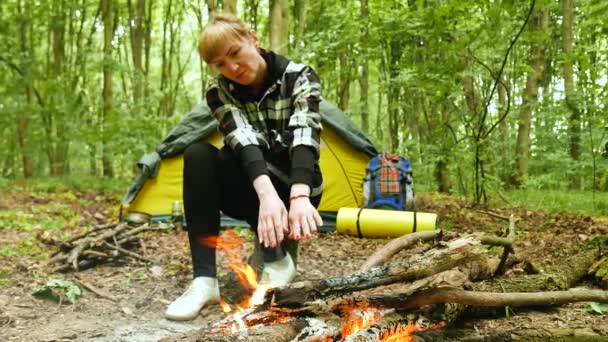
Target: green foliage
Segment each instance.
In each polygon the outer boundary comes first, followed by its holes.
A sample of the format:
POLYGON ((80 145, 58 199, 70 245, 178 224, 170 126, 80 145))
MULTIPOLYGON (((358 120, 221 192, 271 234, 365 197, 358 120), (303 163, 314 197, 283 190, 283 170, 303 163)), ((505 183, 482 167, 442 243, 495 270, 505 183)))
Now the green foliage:
POLYGON ((563 212, 576 213, 586 215, 608 215, 608 208, 601 203, 608 203, 608 193, 602 192, 580 191, 566 191, 544 190, 543 191, 522 189, 508 192, 507 196, 511 204, 516 207, 520 207, 542 209, 551 212, 563 212))
POLYGON ((12 274, 10 270, 2 269, 0 271, 0 288, 4 288, 5 287, 10 283, 12 274))
POLYGON ((587 305, 586 310, 590 313, 602 315, 608 313, 608 304, 592 302, 587 305))
POLYGON ((150 279, 146 272, 138 272, 136 273, 128 273, 123 276, 122 282, 124 286, 128 287, 133 281, 138 282, 143 282, 150 279))
POLYGON ((583 247, 582 245, 582 249, 587 250, 598 249, 602 249, 608 247, 608 237, 604 236, 597 236, 587 242, 583 247))
MULTIPOLYGON (((493 87, 508 48, 526 17, 529 3, 507 1, 439 0, 427 1, 369 0, 369 18, 362 20, 359 1, 336 1, 308 0, 303 37, 294 16, 290 16, 289 58, 313 65, 322 79, 324 97, 344 107, 355 122, 361 122, 361 114, 369 111, 369 134, 379 148, 407 155, 414 164, 418 190, 437 190, 436 166, 444 163, 454 192, 464 195, 476 194, 476 185, 482 185, 487 196, 496 197, 509 182, 513 172, 520 112, 528 78, 533 43, 547 46, 549 56, 532 117, 530 157, 522 190, 568 190, 573 176, 582 176, 582 189, 608 191, 608 159, 598 158, 596 145, 606 137, 606 92, 607 62, 605 55, 608 5, 603 2, 584 0, 574 3, 574 52, 566 57, 562 50, 562 8, 559 2, 537 2, 537 7, 549 10, 550 24, 546 34, 526 28, 509 55, 502 77, 508 90, 510 111, 498 127, 507 106, 493 87), (576 66, 576 104, 582 113, 581 157, 574 162, 570 155, 570 108, 564 101, 562 65, 570 57, 576 66), (364 59, 369 65, 368 109, 363 107, 360 80, 364 59), (465 82, 471 81, 472 93, 465 92, 465 82)), ((196 37, 206 19, 207 6, 193 11, 186 2, 158 1, 146 15, 150 25, 144 53, 144 76, 135 73, 132 22, 127 2, 116 2, 116 23, 110 56, 103 54, 103 21, 96 17, 98 4, 68 0, 62 2, 9 0, 2 2, 0 14, 0 64, 5 71, 0 76, 0 191, 23 177, 27 158, 36 179, 26 188, 44 191, 91 190, 122 194, 132 180, 134 163, 144 154, 154 149, 181 117, 203 98, 204 85, 212 77, 209 68, 201 67, 196 51, 196 37), (111 109, 104 113, 104 64, 113 71, 111 109), (102 178, 102 156, 107 150, 116 175, 113 181, 102 178), (134 94, 138 80, 143 80, 143 98, 136 100, 134 94), (65 22, 57 20, 59 12, 65 14, 65 22)), ((264 43, 272 24, 266 8, 269 2, 242 1, 238 12, 255 24, 264 43)), ((606 213, 608 204, 601 197, 591 203, 593 213, 606 213)), ((50 228, 61 224, 49 222, 50 228)))
POLYGON ((76 282, 68 280, 53 279, 53 280, 48 281, 45 285, 34 290, 33 296, 42 299, 52 300, 61 303, 67 301, 73 305, 80 297, 82 293, 80 286, 76 282))
MULTIPOLYGON (((11 229, 24 231, 41 230, 60 230, 67 226, 75 226, 80 219, 77 213, 72 210, 68 205, 59 203, 51 203, 47 204, 40 204, 31 207, 30 213, 19 210, 7 210, 0 212, 0 229, 11 229)), ((68 192, 61 196, 65 199, 70 199, 70 193, 73 197, 72 193, 68 192)))
POLYGON ((36 254, 41 251, 41 245, 33 239, 30 238, 21 242, 19 245, 13 247, 9 246, 5 246, 0 249, 0 257, 15 257, 36 254))
POLYGON ((117 195, 122 196, 136 175, 133 175, 133 179, 129 177, 122 177, 118 179, 110 179, 99 177, 78 175, 73 176, 59 177, 39 177, 32 179, 17 179, 9 184, 11 189, 22 191, 56 193, 65 196, 74 196, 73 191, 91 191, 117 195))

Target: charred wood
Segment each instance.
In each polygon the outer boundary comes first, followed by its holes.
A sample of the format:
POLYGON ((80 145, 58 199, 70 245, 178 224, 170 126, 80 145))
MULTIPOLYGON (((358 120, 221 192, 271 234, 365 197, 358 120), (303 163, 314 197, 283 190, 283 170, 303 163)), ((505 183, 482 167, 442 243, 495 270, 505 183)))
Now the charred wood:
POLYGON ((487 250, 480 245, 479 241, 471 237, 465 237, 442 244, 408 261, 375 267, 366 272, 357 273, 346 277, 338 277, 321 280, 295 283, 282 288, 272 289, 266 294, 265 302, 270 304, 271 310, 284 311, 309 311, 314 301, 325 301, 349 295, 355 292, 365 290, 379 286, 402 282, 408 282, 427 277, 453 268, 464 264, 482 259, 488 255, 487 250))

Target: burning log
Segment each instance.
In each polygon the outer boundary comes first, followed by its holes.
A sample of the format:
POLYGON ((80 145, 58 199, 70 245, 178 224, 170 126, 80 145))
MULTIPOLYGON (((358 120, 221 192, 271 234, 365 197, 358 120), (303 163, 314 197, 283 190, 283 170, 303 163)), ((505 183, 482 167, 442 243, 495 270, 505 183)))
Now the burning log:
MULTIPOLYGON (((467 237, 444 243, 406 262, 373 268, 367 272, 355 274, 351 276, 332 278, 320 281, 295 283, 283 288, 272 289, 267 292, 263 304, 231 316, 209 329, 205 329, 185 338, 167 339, 163 341, 203 341, 254 340, 259 336, 270 336, 263 331, 269 331, 273 337, 280 331, 282 341, 292 340, 301 341, 314 341, 333 340, 338 336, 348 336, 351 332, 347 331, 349 319, 357 310, 363 313, 369 313, 369 308, 361 307, 348 310, 344 307, 340 308, 333 307, 336 302, 342 301, 344 296, 350 296, 355 292, 385 285, 422 279, 475 261, 482 260, 489 255, 486 249, 482 247, 478 240, 471 237, 467 237), (298 329, 302 330, 292 338, 293 332, 298 329), (242 327, 246 328, 246 333, 242 333, 242 327)), ((376 310, 373 319, 367 319, 365 326, 382 319, 386 312, 380 312, 376 310)), ((468 279, 464 274, 455 275, 457 271, 450 272, 461 283, 468 279)), ((420 282, 416 286, 424 286, 434 281, 420 282)), ((450 278, 444 274, 443 277, 436 275, 435 280, 450 278)))
POLYGON ((389 341, 414 341, 412 334, 419 331, 424 331, 428 329, 437 329, 442 327, 446 324, 442 322, 437 323, 433 323, 427 318, 423 316, 419 316, 414 314, 404 315, 394 312, 383 317, 380 322, 371 325, 364 329, 360 329, 355 333, 344 338, 342 341, 347 342, 366 342, 389 341))
MULTIPOLYGON (((515 279, 489 280, 476 283, 470 282, 493 277, 497 266, 500 262, 498 255, 494 255, 484 248, 478 238, 470 236, 439 243, 436 247, 402 262, 375 267, 349 276, 295 283, 285 287, 268 290, 261 304, 230 316, 209 328, 177 337, 169 338, 162 341, 388 341, 413 341, 426 333, 425 329, 429 329, 428 336, 433 335, 436 329, 456 320, 471 306, 477 308, 485 306, 528 306, 551 305, 582 301, 608 302, 608 291, 569 289, 586 273, 596 257, 596 253, 584 252, 561 263, 559 268, 548 274, 529 275, 515 279), (398 294, 384 294, 356 293, 391 284, 393 292, 397 288, 398 294)), ((498 240, 498 244, 508 247, 510 241, 498 240)))

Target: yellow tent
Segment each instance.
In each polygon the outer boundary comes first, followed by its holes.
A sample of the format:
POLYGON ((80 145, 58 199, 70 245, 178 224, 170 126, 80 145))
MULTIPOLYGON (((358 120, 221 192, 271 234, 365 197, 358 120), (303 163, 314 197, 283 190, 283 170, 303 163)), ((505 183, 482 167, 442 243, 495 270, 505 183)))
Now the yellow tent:
MULTIPOLYGON (((154 219, 167 219, 171 214, 174 203, 179 202, 181 209, 182 191, 183 150, 190 142, 204 139, 219 148, 223 145, 223 140, 207 106, 203 104, 196 107, 169 135, 155 153, 143 157, 138 164, 143 171, 123 201, 122 217, 129 213, 144 213, 154 219)), ((324 126, 321 136, 320 166, 324 177, 324 191, 319 210, 325 218, 332 218, 341 207, 359 207, 361 203, 362 182, 367 164, 376 151, 372 143, 339 109, 323 100, 320 107, 324 126)))

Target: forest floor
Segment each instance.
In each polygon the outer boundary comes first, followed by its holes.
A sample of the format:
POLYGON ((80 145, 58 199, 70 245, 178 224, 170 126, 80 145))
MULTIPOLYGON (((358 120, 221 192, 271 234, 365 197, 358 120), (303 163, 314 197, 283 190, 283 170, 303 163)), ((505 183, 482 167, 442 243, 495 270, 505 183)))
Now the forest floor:
MULTIPOLYGON (((185 231, 176 231, 148 234, 142 241, 145 248, 137 251, 159 262, 154 267, 129 259, 121 265, 101 265, 75 273, 53 273, 43 265, 55 248, 40 243, 37 237, 43 230, 60 239, 66 239, 100 223, 109 222, 116 211, 116 198, 99 193, 67 191, 53 194, 49 193, 20 191, 0 191, 0 341, 156 341, 160 338, 203 327, 222 319, 224 315, 218 304, 204 308, 196 320, 189 322, 171 322, 162 317, 168 303, 181 293, 190 281, 190 261, 185 231), (81 280, 113 295, 117 301, 102 298, 86 289, 73 305, 35 298, 31 293, 51 279, 81 280)), ((438 213, 439 227, 457 233, 482 232, 494 234, 504 231, 509 222, 481 212, 483 210, 507 217, 512 214, 518 218, 516 252, 519 258, 532 261, 542 269, 555 264, 573 254, 595 237, 608 235, 608 218, 563 214, 551 214, 536 210, 516 209, 479 208, 457 198, 432 194, 419 194, 418 205, 421 211, 438 213)), ((598 340, 608 339, 608 314, 594 314, 587 303, 576 303, 545 309, 526 310, 516 309, 506 316, 487 318, 462 318, 457 327, 484 335, 532 329, 562 330, 565 336, 592 336, 598 340)), ((331 233, 320 233, 314 240, 301 242, 298 270, 298 281, 346 275, 353 272, 378 248, 389 240, 359 238, 331 233)), ((420 246, 401 252, 392 259, 398 260, 420 251, 420 246)), ((507 272, 506 277, 520 275, 525 270, 516 267, 507 272)), ((243 259, 252 251, 252 244, 250 240, 241 252, 243 259)), ((226 260, 220 254, 220 274, 226 274, 226 260)), ((221 287, 229 286, 224 281, 220 276, 221 287)))

